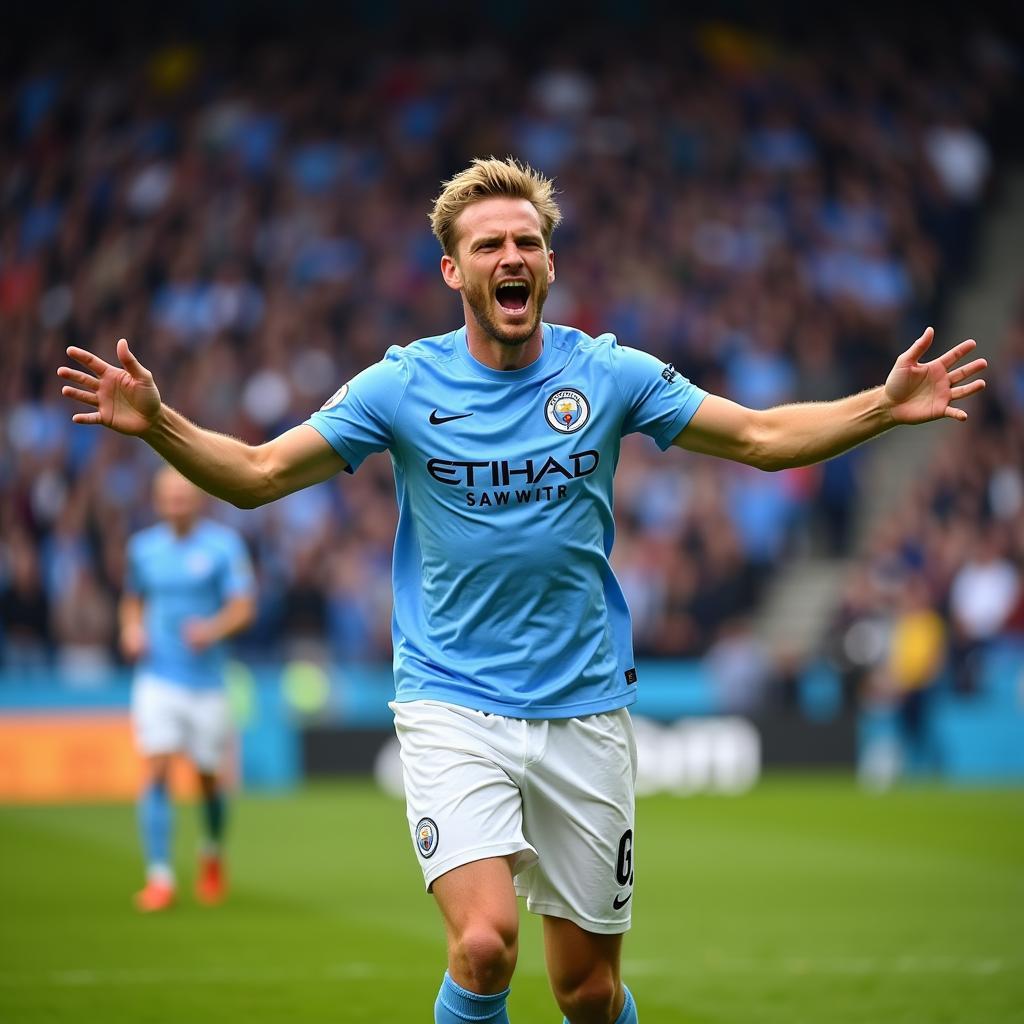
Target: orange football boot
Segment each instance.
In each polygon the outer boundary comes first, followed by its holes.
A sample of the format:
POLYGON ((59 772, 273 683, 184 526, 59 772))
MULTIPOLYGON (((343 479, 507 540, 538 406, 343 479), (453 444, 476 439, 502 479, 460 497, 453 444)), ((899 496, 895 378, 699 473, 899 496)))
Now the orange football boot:
POLYGON ((134 900, 137 909, 144 913, 160 912, 169 909, 175 903, 175 887, 162 880, 150 879, 142 890, 135 894, 134 900))
POLYGON ((196 882, 196 896, 199 902, 208 905, 217 905, 223 901, 227 892, 226 873, 222 859, 216 855, 203 855, 200 859, 199 873, 196 882))

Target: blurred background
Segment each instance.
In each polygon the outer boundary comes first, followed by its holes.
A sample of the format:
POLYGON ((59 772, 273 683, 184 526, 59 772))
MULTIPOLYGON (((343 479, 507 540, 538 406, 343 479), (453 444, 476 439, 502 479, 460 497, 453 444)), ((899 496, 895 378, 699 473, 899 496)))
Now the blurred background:
MULTIPOLYGON (((0 625, 0 800, 130 792, 130 758, 114 758, 129 688, 114 637, 127 536, 154 521, 149 488, 157 460, 145 445, 73 424, 53 372, 71 343, 111 356, 117 337, 128 336, 169 402, 199 423, 258 444, 299 422, 387 347, 456 326, 461 309, 442 283, 426 215, 440 182, 479 155, 514 153, 557 179, 565 220, 554 240, 559 269, 545 317, 654 352, 704 388, 754 407, 840 396, 881 382, 895 356, 932 323, 942 349, 970 335, 990 362, 988 391, 968 403, 971 420, 894 433, 825 465, 772 475, 627 439, 618 476, 616 569, 631 604, 641 681, 638 714, 649 719, 641 775, 647 788, 749 785, 764 764, 854 767, 875 787, 907 774, 954 780, 1024 780, 1024 148, 1021 143, 1023 58, 1017 22, 978 10, 925 20, 888 14, 823 23, 804 7, 665 16, 654 7, 606 4, 590 19, 528 5, 427 15, 390 2, 359 9, 219 3, 163 13, 113 8, 100 20, 56 6, 51 21, 23 12, 0 44, 0 625), (718 730, 688 758, 686 730, 705 719, 718 730)), ((390 462, 378 456, 361 471, 252 512, 212 502, 208 512, 244 533, 259 573, 259 623, 236 644, 231 688, 242 730, 240 772, 249 786, 287 786, 308 775, 371 771, 389 734, 390 555, 396 517, 390 462)))
MULTIPOLYGON (((175 858, 183 895, 171 914, 137 915, 129 899, 144 871, 132 816, 141 773, 128 722, 131 668, 119 659, 115 632, 128 535, 154 522, 150 486, 158 462, 144 444, 73 424, 55 372, 71 343, 110 357, 126 335, 170 403, 203 425, 258 443, 301 421, 388 347, 458 326, 462 309, 441 281, 427 214, 441 182, 477 156, 514 154, 556 177, 565 220, 554 238, 559 270, 545 316, 652 352, 704 388, 752 406, 833 398, 880 383, 897 355, 932 323, 939 351, 972 336, 990 365, 987 390, 966 403, 971 419, 894 432, 823 466, 769 475, 627 438, 618 472, 616 569, 632 608, 639 671, 636 913, 623 964, 646 1024, 1020 1024, 1024 981, 1024 246, 1024 25, 1009 6, 696 3, 670 14, 651 2, 348 5, 315 0, 81 5, 45 1, 4 11, 0 68, 0 1020, 403 1022, 432 1004, 444 963, 443 932, 407 844, 390 718, 390 556, 397 511, 388 459, 255 512, 210 501, 208 513, 243 533, 258 573, 259 622, 233 645, 229 690, 238 727, 229 851, 232 899, 213 912, 191 901, 196 815, 182 806, 175 858)), ((511 1019, 555 1020, 536 922, 524 919, 511 1019)))

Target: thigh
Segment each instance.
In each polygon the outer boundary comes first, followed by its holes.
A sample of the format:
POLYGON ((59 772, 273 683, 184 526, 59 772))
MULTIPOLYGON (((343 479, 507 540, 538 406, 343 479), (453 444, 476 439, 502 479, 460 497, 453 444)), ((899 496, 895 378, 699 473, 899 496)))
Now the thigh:
POLYGON ((484 859, 510 857, 513 873, 536 861, 536 852, 523 835, 522 798, 514 772, 514 758, 507 748, 514 742, 515 723, 506 719, 436 702, 392 703, 401 752, 409 828, 428 892, 439 877, 456 868, 484 859))
POLYGON ((156 757, 180 752, 186 748, 187 726, 183 718, 179 688, 148 675, 141 675, 134 681, 132 693, 131 716, 137 744, 141 752, 148 757, 156 757))
POLYGON ((226 693, 220 689, 190 691, 186 696, 187 709, 185 713, 188 723, 185 751, 201 773, 216 774, 221 769, 231 734, 231 716, 226 693))
POLYGON ((484 859, 462 865, 437 878, 433 886, 433 893, 445 922, 450 942, 455 941, 477 922, 486 922, 515 941, 518 924, 518 910, 512 878, 513 854, 506 857, 484 859))
POLYGON ((548 723, 549 734, 542 760, 530 768, 524 799, 524 835, 537 848, 538 863, 516 881, 530 911, 570 921, 586 932, 613 935, 627 931, 630 925, 634 874, 633 865, 634 794, 636 763, 635 745, 628 713, 623 709, 608 713, 548 723))
POLYGON ((518 955, 518 908, 512 879, 513 855, 505 857, 479 860, 459 866, 438 877, 434 883, 433 892, 445 922, 448 954, 448 972, 456 983, 472 992, 487 994, 499 992, 509 985, 518 955))

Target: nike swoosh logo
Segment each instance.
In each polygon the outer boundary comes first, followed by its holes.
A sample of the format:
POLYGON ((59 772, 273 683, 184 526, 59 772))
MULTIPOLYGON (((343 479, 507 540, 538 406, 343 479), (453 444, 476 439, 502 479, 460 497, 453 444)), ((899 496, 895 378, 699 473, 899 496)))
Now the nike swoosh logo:
POLYGON ((429 422, 433 425, 438 425, 467 417, 473 415, 473 413, 458 414, 449 416, 439 416, 436 408, 430 413, 429 422))
POLYGON ((613 909, 617 910, 620 909, 628 903, 632 896, 632 891, 630 891, 623 900, 616 896, 613 901, 613 909))

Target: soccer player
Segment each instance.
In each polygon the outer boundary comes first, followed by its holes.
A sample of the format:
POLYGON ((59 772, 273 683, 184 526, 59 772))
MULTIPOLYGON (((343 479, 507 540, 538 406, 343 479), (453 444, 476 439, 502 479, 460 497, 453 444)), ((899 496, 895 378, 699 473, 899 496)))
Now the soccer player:
POLYGON ((139 801, 139 822, 146 863, 146 885, 136 896, 136 906, 145 913, 165 910, 175 902, 175 884, 171 853, 173 811, 167 784, 172 755, 185 754, 197 768, 202 794, 203 840, 195 895, 206 904, 220 903, 227 891, 222 849, 225 820, 225 796, 218 774, 231 733, 224 681, 226 654, 224 641, 247 627, 254 618, 253 576, 245 544, 232 529, 200 517, 204 494, 173 468, 165 467, 154 480, 154 504, 161 522, 130 537, 127 554, 127 579, 120 607, 120 641, 125 656, 137 663, 132 696, 132 714, 138 746, 145 757, 147 779, 139 801))
POLYGON ((620 949, 632 908, 635 749, 627 709, 637 695, 628 610, 608 561, 613 539, 612 480, 622 434, 643 431, 665 449, 672 444, 771 470, 831 457, 898 424, 967 415, 950 403, 980 389, 984 359, 956 366, 975 344, 967 340, 931 363, 918 362, 933 341, 930 327, 898 359, 884 386, 837 401, 753 411, 698 389, 676 369, 605 334, 596 338, 542 321, 543 304, 556 274, 551 235, 560 218, 548 179, 511 159, 479 160, 445 184, 431 212, 445 285, 461 294, 465 326, 388 351, 383 359, 344 384, 308 421, 257 447, 201 429, 163 404, 152 376, 122 338, 116 347, 120 368, 79 347, 67 351, 87 371, 62 366, 63 393, 92 407, 73 419, 140 436, 200 487, 241 507, 253 507, 358 466, 370 452, 390 450, 401 509, 394 558, 395 723, 402 747, 409 824, 415 851, 448 931, 448 966, 434 1008, 436 1024, 508 1021, 506 1002, 517 953, 517 891, 543 919, 547 966, 555 998, 570 1024, 630 1024, 638 1019, 634 1000, 620 978, 620 949))

